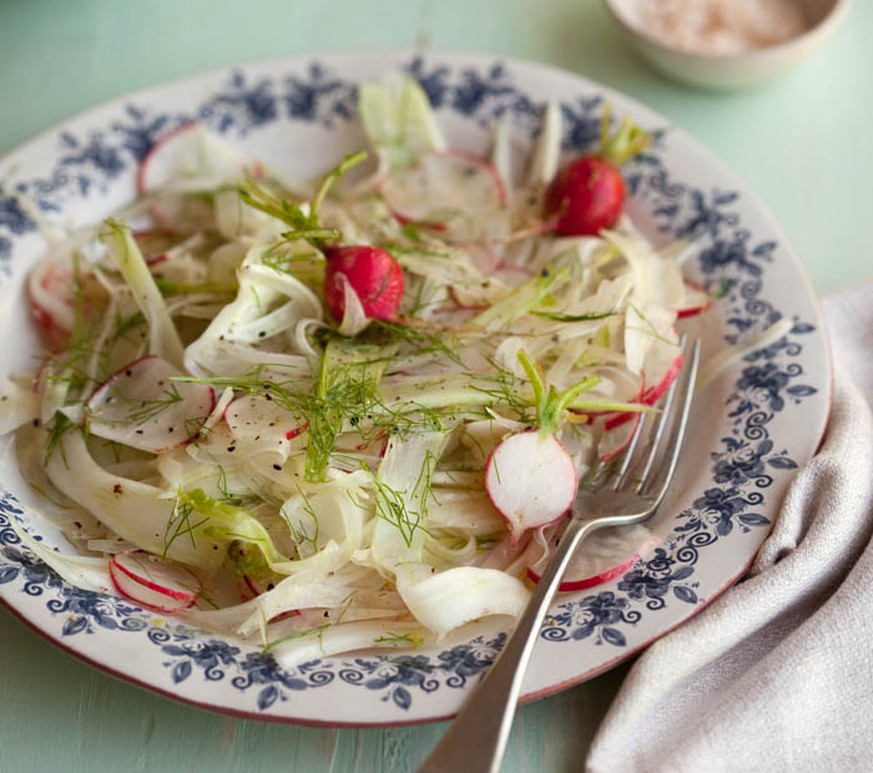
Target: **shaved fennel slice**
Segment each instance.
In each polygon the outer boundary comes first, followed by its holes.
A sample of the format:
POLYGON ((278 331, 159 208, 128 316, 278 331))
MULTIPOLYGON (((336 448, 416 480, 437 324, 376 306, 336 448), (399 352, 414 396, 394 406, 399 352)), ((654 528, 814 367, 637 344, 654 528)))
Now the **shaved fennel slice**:
POLYGON ((303 662, 353 650, 377 648, 381 649, 408 648, 422 645, 425 641, 425 633, 419 623, 393 620, 378 621, 361 621, 326 625, 270 644, 269 649, 280 667, 294 667, 303 662))
MULTIPOLYGON (((362 546, 364 535, 364 524, 371 514, 360 503, 365 500, 363 489, 357 486, 348 485, 345 479, 323 483, 321 489, 310 495, 300 491, 285 501, 281 509, 281 514, 288 524, 300 555, 306 560, 306 556, 316 554, 332 541, 341 545, 350 554, 362 546)), ((296 569, 288 568, 288 573, 294 573, 296 569)), ((302 561, 294 561, 293 565, 299 565, 302 561)))
POLYGON ((215 405, 215 394, 212 386, 175 380, 185 374, 155 355, 149 355, 127 365, 104 382, 88 399, 85 419, 87 430, 90 434, 153 453, 158 453, 186 442, 198 434, 215 405))
POLYGON ((424 554, 428 561, 438 569, 447 568, 451 566, 472 564, 475 560, 479 547, 476 535, 469 531, 460 535, 456 531, 443 536, 435 530, 425 535, 424 554))
POLYGON ((674 261, 666 261, 643 236, 635 236, 617 231, 606 231, 603 235, 607 242, 618 249, 630 267, 633 281, 633 301, 641 306, 655 305, 670 309, 680 309, 684 304, 687 290, 679 265, 674 261))
POLYGON ((375 479, 376 491, 376 518, 370 550, 371 556, 377 566, 392 574, 402 563, 422 561, 422 551, 427 525, 427 509, 431 495, 431 477, 436 463, 441 456, 448 440, 448 431, 427 431, 409 435, 405 440, 395 435, 390 439, 375 479))
POLYGON ((562 127, 562 119, 560 107, 555 103, 549 103, 544 114, 542 128, 531 158, 530 165, 527 174, 527 184, 534 187, 545 186, 553 179, 557 172, 561 149, 562 127))
POLYGON ((228 545, 240 541, 258 547, 268 564, 278 564, 285 559, 276 549, 269 535, 259 521, 242 510, 216 501, 200 490, 181 492, 175 497, 152 485, 113 474, 100 466, 91 455, 81 432, 69 431, 62 435, 56 448, 49 454, 46 469, 49 478, 56 487, 99 519, 118 536, 141 549, 166 559, 208 571, 216 570, 225 561, 228 545))
POLYGON ((167 538, 173 534, 174 501, 166 498, 163 490, 150 485, 111 474, 98 465, 89 452, 82 434, 77 431, 68 431, 61 438, 56 449, 47 457, 47 476, 58 489, 96 516, 117 535, 140 548, 176 561, 209 570, 217 569, 225 559, 224 545, 203 535, 185 534, 171 541, 167 538))
POLYGON ((530 592, 520 580, 497 569, 466 566, 456 567, 421 578, 422 568, 405 566, 397 568, 397 589, 412 614, 441 640, 451 631, 474 620, 491 615, 505 615, 516 617, 523 611, 529 599, 530 592))
POLYGON ((795 325, 790 319, 782 318, 775 322, 762 332, 743 342, 739 342, 725 348, 709 360, 701 370, 697 390, 702 391, 721 375, 732 364, 741 360, 750 354, 760 349, 768 347, 790 333, 795 325))
POLYGON ((484 491, 459 491, 439 490, 428 505, 428 527, 457 530, 479 536, 500 533, 505 530, 505 521, 484 491))
POLYGON ((678 347, 678 338, 674 330, 676 313, 663 307, 652 305, 643 308, 630 304, 625 313, 625 326, 624 343, 627 369, 633 374, 649 373, 647 380, 658 380, 655 371, 660 371, 661 367, 652 367, 652 359, 657 363, 665 361, 671 362, 679 352, 678 347), (664 357, 663 349, 669 349, 668 357, 664 357))
POLYGON ((180 335, 171 318, 159 289, 129 228, 108 220, 106 226, 101 232, 101 237, 132 292, 140 309, 147 321, 150 333, 150 352, 158 355, 180 369, 183 365, 183 346, 180 335))
MULTIPOLYGON (((307 318, 322 319, 321 303, 311 289, 291 275, 263 263, 269 256, 269 245, 257 243, 250 248, 238 270, 239 287, 236 298, 222 309, 199 338, 190 344, 185 351, 185 364, 191 372, 200 375, 233 372, 228 368, 231 362, 255 364, 266 362, 280 363, 296 356, 276 353, 255 346, 256 342, 287 332, 287 343, 294 342, 293 332, 298 322, 307 318)), ((304 364, 306 359, 300 358, 293 362, 304 364)))
POLYGON ((353 589, 345 582, 329 577, 329 573, 335 573, 345 561, 339 550, 335 549, 321 552, 319 559, 325 569, 308 577, 289 576, 282 580, 272 589, 258 596, 250 603, 251 607, 249 615, 240 623, 237 631, 240 635, 247 636, 260 629, 266 632, 266 625, 272 619, 288 611, 310 608, 339 608, 349 599, 353 589))
POLYGON ((514 182, 512 158, 511 123, 510 113, 506 112, 496 122, 490 155, 491 163, 504 182, 508 195, 514 182))
POLYGON ((263 395, 250 394, 237 398, 227 406, 225 413, 225 421, 232 434, 234 444, 241 455, 263 457, 275 457, 276 463, 283 464, 294 450, 299 451, 305 444, 303 437, 306 429, 306 419, 301 415, 296 415, 279 404, 263 395))
POLYGON ((279 220, 245 204, 235 188, 219 190, 214 196, 214 201, 213 205, 216 229, 221 236, 229 240, 236 239, 245 236, 250 236, 262 239, 273 239, 278 237, 282 229, 282 225, 279 220))
MULTIPOLYGON (((110 592, 112 584, 109 572, 109 559, 105 557, 85 556, 78 554, 71 554, 51 549, 42 541, 36 539, 13 518, 9 523, 21 540, 22 544, 38 558, 54 570, 70 586, 84 590, 103 593, 110 592)), ((34 505, 28 505, 28 511, 32 521, 40 516, 39 511, 34 505)))
POLYGON ((12 379, 7 379, 0 384, 0 435, 6 434, 31 421, 38 418, 40 414, 40 400, 38 394, 33 387, 29 385, 25 386, 12 379))

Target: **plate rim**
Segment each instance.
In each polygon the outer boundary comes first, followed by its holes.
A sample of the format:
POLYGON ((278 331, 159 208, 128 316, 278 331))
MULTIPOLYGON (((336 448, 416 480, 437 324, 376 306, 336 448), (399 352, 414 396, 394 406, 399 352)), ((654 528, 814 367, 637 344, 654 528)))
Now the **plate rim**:
MULTIPOLYGON (((613 87, 573 71, 545 63, 492 53, 410 48, 316 50, 265 59, 256 59, 205 69, 114 96, 91 105, 0 154, 0 166, 7 166, 31 147, 55 138, 70 124, 94 122, 100 112, 123 106, 127 102, 159 101, 160 94, 179 89, 197 87, 198 83, 230 77, 235 71, 253 69, 272 73, 276 77, 299 70, 314 60, 331 64, 338 59, 354 60, 363 57, 374 62, 397 63, 419 55, 430 61, 449 64, 453 69, 471 65, 482 67, 499 63, 509 68, 548 78, 556 76, 573 80, 579 87, 593 92, 617 95, 634 110, 658 117, 678 132, 680 142, 704 158, 707 169, 733 182, 790 257, 792 270, 801 282, 824 347, 829 367, 824 409, 819 413, 814 440, 807 441, 812 448, 804 463, 813 456, 824 435, 833 399, 833 353, 822 304, 798 252, 778 221, 756 191, 718 156, 692 134, 643 102, 613 87)), ((43 628, 12 603, 0 584, 0 602, 19 620, 61 650, 114 677, 182 703, 219 713, 265 721, 316 727, 381 727, 404 726, 447 719, 451 714, 430 715, 393 721, 346 722, 241 710, 212 702, 201 702, 146 682, 130 673, 120 672, 67 645, 59 638, 43 628)), ((559 692, 593 677, 630 658, 700 612, 745 574, 760 548, 760 543, 744 566, 720 588, 707 594, 707 599, 677 623, 640 643, 622 650, 618 656, 579 674, 571 680, 557 682, 541 689, 526 692, 521 700, 526 702, 559 692)))

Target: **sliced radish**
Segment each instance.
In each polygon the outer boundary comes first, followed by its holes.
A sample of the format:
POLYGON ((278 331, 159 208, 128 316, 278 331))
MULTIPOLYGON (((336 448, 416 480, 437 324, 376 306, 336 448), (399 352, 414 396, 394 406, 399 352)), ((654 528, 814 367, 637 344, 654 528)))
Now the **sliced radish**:
POLYGON ((277 453, 283 463, 287 458, 293 447, 293 441, 304 433, 307 428, 305 419, 290 412, 266 395, 246 395, 236 399, 227 406, 224 418, 235 442, 256 449, 258 453, 277 453))
MULTIPOLYGON (((680 354, 675 356, 667 369, 653 385, 649 387, 643 386, 637 394, 628 401, 647 406, 653 406, 661 399, 681 371, 683 364, 683 358, 680 354)), ((612 430, 625 424, 639 414, 629 411, 616 414, 607 419, 604 424, 605 430, 612 430)))
POLYGON ((176 128, 161 137, 150 149, 137 170, 136 177, 136 188, 139 195, 144 195, 167 183, 180 164, 196 150, 195 141, 197 124, 189 123, 176 128))
POLYGON ((447 238, 471 238, 479 224, 470 222, 472 212, 482 213, 502 208, 506 202, 505 184, 496 168, 484 159, 470 152, 459 150, 424 153, 414 164, 389 175, 380 183, 380 191, 397 218, 403 223, 412 223, 445 232, 447 238))
POLYGON ((164 561, 142 550, 115 554, 110 560, 109 567, 110 576, 116 589, 121 595, 142 606, 166 614, 170 614, 190 608, 196 601, 202 589, 201 583, 191 571, 181 565, 164 561))
POLYGON ((715 298, 710 294, 700 285, 688 279, 684 280, 688 297, 684 306, 677 311, 677 317, 681 319, 696 316, 706 311, 713 305, 715 298))
MULTIPOLYGON (((644 525, 601 529, 594 533, 584 541, 577 550, 559 586, 560 591, 576 591, 591 588, 621 576, 629 570, 655 538, 644 525)), ((528 577, 535 582, 539 582, 551 555, 552 546, 546 548, 535 562, 528 567, 528 577)))
POLYGON ((220 184, 237 182, 248 175, 256 178, 264 176, 263 165, 197 124, 192 123, 178 127, 158 140, 145 157, 137 171, 136 180, 137 191, 141 196, 158 191, 167 185, 186 177, 194 181, 186 186, 187 193, 180 188, 178 193, 163 195, 149 203, 149 210, 156 224, 163 229, 177 227, 188 232, 195 231, 212 222, 213 208, 209 202, 187 194, 216 189, 220 184))
POLYGON ((510 435, 500 442, 489 457, 485 471, 485 488, 493 504, 508 522, 512 541, 516 543, 526 530, 551 523, 566 515, 577 493, 578 479, 575 464, 560 442, 552 435, 545 435, 538 431, 526 431, 510 435))
POLYGON ((90 434, 142 450, 158 453, 187 442, 199 432, 215 405, 215 393, 213 387, 204 384, 173 380, 184 374, 166 361, 153 354, 134 361, 114 374, 96 390, 88 400, 86 419, 90 434))
POLYGON ((78 284, 68 256, 46 258, 38 263, 27 278, 27 295, 33 320, 52 351, 59 351, 66 346, 74 326, 77 311, 87 313, 98 308, 105 293, 100 286, 85 274, 78 284), (76 308, 78 295, 80 295, 80 309, 76 308))

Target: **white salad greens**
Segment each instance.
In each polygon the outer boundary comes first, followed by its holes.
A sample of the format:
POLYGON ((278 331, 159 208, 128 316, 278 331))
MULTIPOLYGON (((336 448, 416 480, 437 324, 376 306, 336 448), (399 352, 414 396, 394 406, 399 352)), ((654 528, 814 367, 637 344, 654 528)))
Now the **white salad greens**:
MULTIPOLYGON (((574 494, 578 479, 598 456, 609 456, 623 445, 635 417, 655 401, 677 370, 676 316, 701 305, 700 294, 683 281, 679 259, 653 249, 627 216, 597 235, 559 236, 542 208, 544 189, 559 171, 561 111, 550 107, 522 169, 512 166, 523 143, 506 120, 497 124, 487 157, 450 149, 423 92, 415 82, 395 76, 360 88, 360 118, 371 147, 342 160, 312 185, 295 185, 199 127, 184 128, 157 145, 140 170, 141 198, 126 211, 55 246, 31 274, 28 290, 33 314, 51 348, 35 374, 11 378, 2 389, 0 431, 14 434, 23 476, 46 497, 44 515, 62 528, 74 549, 53 552, 21 530, 24 542, 68 581, 81 587, 117 593, 195 626, 261 642, 283 663, 366 647, 410 647, 441 639, 488 615, 518 616, 574 494)), ((624 557, 610 554, 606 567, 589 558, 586 571, 595 576, 624 557)))

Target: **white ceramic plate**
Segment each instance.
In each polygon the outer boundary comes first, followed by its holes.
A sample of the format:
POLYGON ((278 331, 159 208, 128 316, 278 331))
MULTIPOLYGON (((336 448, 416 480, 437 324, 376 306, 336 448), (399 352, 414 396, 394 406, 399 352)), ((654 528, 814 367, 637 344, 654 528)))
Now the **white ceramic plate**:
MULTIPOLYGON (((698 252, 688 265, 689 276, 724 295, 699 324, 707 359, 734 343, 753 339, 778 320, 790 320, 790 333, 732 365, 697 400, 690 444, 672 496, 651 526, 661 541, 620 578, 591 590, 561 596, 545 626, 523 691, 528 698, 551 693, 604 671, 696 613, 744 572, 768 531, 794 473, 815 451, 828 413, 831 375, 828 348, 815 296, 787 239, 751 192, 701 146, 672 127, 661 133, 653 148, 626 169, 634 214, 657 241, 699 232, 698 252)), ((196 119, 297 178, 317 173, 364 143, 355 119, 355 84, 398 68, 417 76, 430 96, 453 145, 484 150, 495 117, 511 113, 520 147, 537 131, 544 103, 557 100, 563 107, 568 155, 595 142, 603 100, 654 130, 666 128, 668 121, 622 96, 575 75, 531 64, 461 54, 350 53, 314 55, 211 73, 125 97, 80 116, 24 145, 0 161, 0 298, 2 373, 30 369, 38 345, 29 323, 23 289, 25 274, 46 245, 17 196, 31 200, 50 222, 86 223, 105 216, 133 198, 136 166, 160 135, 196 119)), ((35 495, 24 486, 9 453, 0 457, 0 597, 13 612, 59 646, 105 670, 178 699, 213 709, 265 719, 312 723, 376 725, 430 720, 452 715, 499 649, 504 634, 485 628, 473 638, 403 655, 363 653, 320 659, 285 672, 257 648, 234 640, 187 630, 116 597, 71 589, 23 548, 10 523, 21 522, 57 549, 66 549, 63 538, 33 514, 35 495)))

